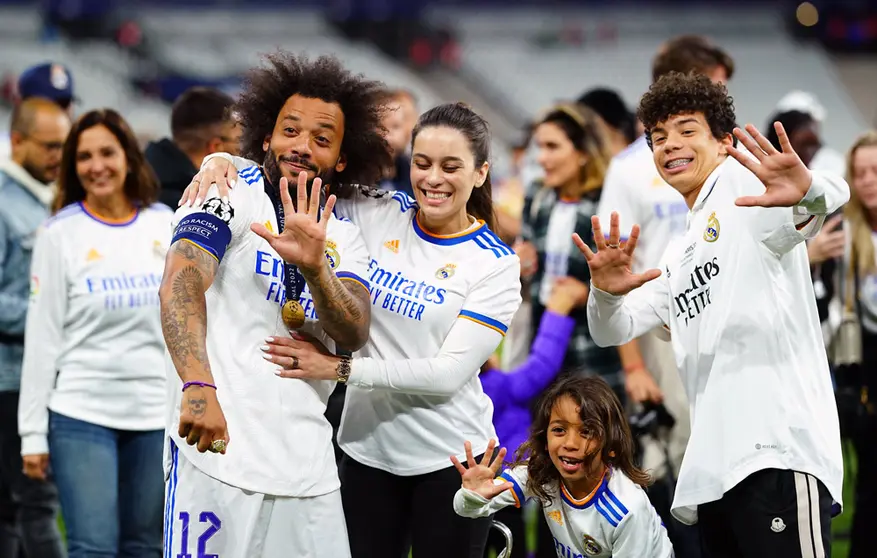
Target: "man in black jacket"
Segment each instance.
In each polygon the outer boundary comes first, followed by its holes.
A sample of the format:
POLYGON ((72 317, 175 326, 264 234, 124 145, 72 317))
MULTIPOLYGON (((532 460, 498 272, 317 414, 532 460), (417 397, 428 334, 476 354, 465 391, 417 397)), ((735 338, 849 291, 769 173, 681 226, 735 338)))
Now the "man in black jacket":
POLYGON ((146 158, 158 176, 161 186, 159 200, 174 210, 184 190, 200 167, 203 158, 213 152, 225 152, 238 154, 241 131, 232 114, 233 98, 218 90, 204 87, 193 87, 184 92, 175 102, 172 109, 171 122, 172 137, 150 143, 146 149, 146 158))

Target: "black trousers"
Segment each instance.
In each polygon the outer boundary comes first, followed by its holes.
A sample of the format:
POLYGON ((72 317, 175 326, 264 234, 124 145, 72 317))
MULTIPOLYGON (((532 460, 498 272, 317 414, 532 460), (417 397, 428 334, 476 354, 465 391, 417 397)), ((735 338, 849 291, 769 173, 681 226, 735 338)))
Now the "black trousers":
POLYGON ((337 437, 346 395, 346 385, 339 383, 327 401, 327 408, 324 415, 332 427, 333 431, 332 439, 335 456, 336 464, 340 464, 343 454, 337 442, 337 437))
MULTIPOLYGON (((874 530, 877 526, 877 416, 869 415, 863 419, 862 430, 854 441, 858 467, 858 471, 855 481, 855 508, 850 536, 850 551, 849 558, 870 558, 875 556, 874 539, 874 530)), ((877 389, 869 391, 877 396, 877 389)))
POLYGON ((672 500, 674 495, 672 485, 666 477, 657 480, 647 488, 647 494, 651 503, 663 521, 675 553, 675 558, 699 558, 703 556, 699 531, 697 527, 683 524, 673 517, 671 513, 672 500))
POLYGON ((831 537, 830 530, 832 498, 823 484, 811 475, 788 470, 766 469, 752 474, 726 493, 720 500, 698 506, 698 523, 705 558, 802 558, 831 557, 831 537))
POLYGON ((66 555, 57 524, 57 516, 59 507, 57 490, 51 479, 45 482, 33 480, 25 476, 22 471, 21 447, 17 421, 19 392, 0 392, 0 558, 13 558, 26 556, 30 558, 59 558, 66 555))
POLYGON ((453 497, 461 485, 460 475, 453 466, 427 474, 404 477, 366 466, 344 454, 340 465, 341 491, 347 526, 352 558, 406 558, 410 548, 413 552, 413 558, 483 558, 492 518, 468 519, 457 515, 453 508, 453 497))

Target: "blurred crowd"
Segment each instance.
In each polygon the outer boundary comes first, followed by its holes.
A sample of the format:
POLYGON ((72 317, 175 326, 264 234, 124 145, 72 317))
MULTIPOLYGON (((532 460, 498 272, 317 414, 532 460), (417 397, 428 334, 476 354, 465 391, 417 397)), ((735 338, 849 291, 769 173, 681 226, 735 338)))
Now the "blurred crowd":
MULTIPOLYGON (((177 208, 182 193, 208 154, 238 153, 241 130, 234 111, 235 99, 213 88, 190 88, 173 105, 169 137, 143 145, 112 107, 82 115, 77 112, 76 77, 60 64, 47 63, 22 72, 8 135, 0 138, 0 558, 66 556, 68 549, 56 526, 58 511, 85 536, 78 542, 87 552, 107 546, 107 540, 119 548, 119 556, 143 556, 150 543, 140 526, 153 524, 145 486, 161 494, 164 368, 146 371, 119 347, 138 347, 156 363, 164 360, 164 342, 159 328, 122 327, 87 308, 72 322, 62 318, 84 289, 105 289, 104 304, 142 307, 145 314, 158 312, 157 289, 163 267, 159 233, 143 225, 144 240, 112 255, 90 245, 59 244, 44 268, 59 275, 68 292, 57 293, 55 305, 31 308, 46 315, 29 316, 29 292, 40 291, 40 281, 31 279, 31 256, 38 231, 75 213, 119 227, 139 219, 129 208, 150 209, 159 216, 177 208), (90 385, 83 388, 74 403, 54 395, 58 385, 67 380, 50 357, 61 358, 62 346, 25 351, 25 332, 40 322, 64 348, 65 359, 74 353, 67 349, 79 342, 78 367, 88 371, 90 362, 99 362, 107 388, 97 391, 90 385), (141 277, 100 277, 92 272, 103 259, 137 257, 157 260, 153 270, 141 277), (128 202, 122 206, 89 207, 88 192, 117 188, 128 202), (87 341, 96 335, 113 341, 102 344, 87 341), (82 462, 80 455, 93 451, 94 461, 82 462), (123 377, 125 385, 117 389, 108 385, 123 377), (155 467, 142 467, 142 461, 154 461, 155 467)), ((679 471, 690 429, 687 403, 670 345, 652 333, 619 348, 600 348, 591 340, 585 311, 590 271, 584 258, 568 241, 574 232, 585 239, 592 238, 591 216, 608 217, 609 207, 622 213, 622 222, 643 227, 635 265, 639 270, 655 267, 670 238, 685 229, 688 208, 677 192, 661 181, 633 109, 611 87, 569 92, 569 100, 548 107, 526 129, 512 150, 513 172, 494 182, 497 234, 519 254, 524 302, 499 352, 480 371, 485 390, 514 390, 515 402, 495 409, 494 424, 503 445, 513 452, 526 438, 533 401, 561 374, 597 375, 606 380, 628 409, 642 465, 653 475, 648 497, 663 518, 679 558, 700 556, 696 536, 669 515, 675 475, 679 471)), ((870 542, 867 530, 877 522, 877 416, 869 396, 877 366, 877 130, 850 139, 846 153, 821 141, 820 126, 830 116, 813 95, 793 90, 757 125, 778 149, 779 141, 772 123, 782 122, 793 146, 808 167, 847 176, 852 199, 808 245, 815 294, 833 371, 843 436, 851 442, 858 463, 850 556, 867 556, 870 542)), ((735 63, 729 52, 699 36, 681 36, 668 41, 653 56, 653 80, 672 71, 704 73, 716 82, 734 83, 735 63)), ((395 158, 379 187, 410 193, 410 136, 422 108, 410 91, 386 90, 385 103, 389 108, 384 125, 395 158)), ((509 508, 496 516, 512 530, 517 541, 525 540, 525 511, 509 508)), ((536 557, 556 555, 546 523, 539 517, 536 557)), ((337 413, 344 390, 336 390, 329 414, 337 413)), ((516 544, 512 557, 527 556, 526 544, 516 544)), ((69 235, 90 234, 71 227, 69 235)))

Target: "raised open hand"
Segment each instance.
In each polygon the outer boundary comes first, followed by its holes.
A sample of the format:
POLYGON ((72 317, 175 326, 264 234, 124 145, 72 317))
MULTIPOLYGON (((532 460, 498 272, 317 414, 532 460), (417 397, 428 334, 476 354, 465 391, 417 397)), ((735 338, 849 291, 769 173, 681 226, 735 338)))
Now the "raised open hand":
POLYGON ((629 238, 623 247, 621 245, 618 213, 612 212, 610 219, 610 231, 607 243, 598 216, 592 216, 592 228, 597 251, 595 254, 577 233, 573 235, 573 241, 586 258, 590 269, 592 284, 598 289, 614 295, 623 295, 662 275, 659 269, 652 269, 640 274, 633 273, 631 269, 632 258, 639 237, 640 229, 638 225, 633 225, 629 238))
POLYGON ((491 499, 506 490, 512 488, 512 484, 507 481, 500 483, 494 482, 506 454, 506 448, 501 448, 494 459, 493 455, 496 445, 495 440, 491 440, 480 462, 476 461, 473 455, 471 443, 465 442, 466 461, 468 468, 461 463, 456 456, 451 456, 451 461, 461 475, 463 487, 476 493, 487 499, 491 499))
POLYGON ((302 172, 298 174, 297 191, 297 204, 293 206, 286 178, 281 178, 279 188, 284 214, 284 229, 278 234, 271 232, 263 223, 253 223, 250 228, 255 233, 266 240, 277 253, 287 262, 295 265, 304 271, 319 271, 320 267, 326 264, 325 248, 327 235, 326 231, 336 199, 334 195, 329 195, 321 215, 320 202, 322 182, 320 178, 314 178, 311 188, 310 201, 307 195, 307 173, 302 172))
POLYGON ((736 199, 736 205, 748 207, 756 206, 765 207, 792 207, 799 204, 808 191, 812 181, 811 173, 794 150, 782 124, 775 121, 774 126, 777 133, 782 151, 778 151, 752 124, 745 125, 746 132, 736 127, 733 133, 752 155, 744 153, 733 147, 727 147, 729 154, 754 174, 764 185, 766 189, 765 193, 759 196, 747 196, 736 199))

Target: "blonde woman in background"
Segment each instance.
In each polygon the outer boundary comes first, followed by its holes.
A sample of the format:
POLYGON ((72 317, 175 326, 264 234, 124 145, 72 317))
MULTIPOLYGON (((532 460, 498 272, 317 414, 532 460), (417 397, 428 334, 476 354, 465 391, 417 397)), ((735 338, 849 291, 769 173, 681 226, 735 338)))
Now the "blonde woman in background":
POLYGON ((853 417, 850 432, 858 459, 858 471, 855 490, 855 512, 851 535, 850 558, 862 558, 873 555, 873 545, 870 529, 877 524, 877 418, 874 401, 877 396, 877 255, 877 152, 877 131, 869 131, 858 138, 850 150, 848 157, 848 182, 851 187, 851 198, 844 210, 844 225, 847 241, 841 276, 836 289, 837 297, 836 302, 842 305, 846 302, 848 294, 855 294, 851 299, 858 314, 862 338, 862 362, 853 378, 838 377, 840 389, 842 381, 855 382, 861 403, 853 417), (855 275, 848 273, 854 269, 855 275))

